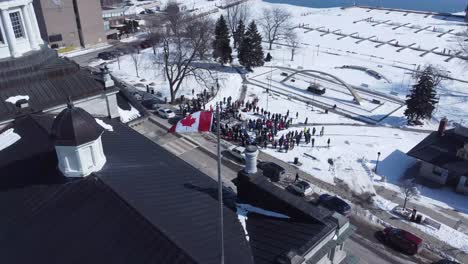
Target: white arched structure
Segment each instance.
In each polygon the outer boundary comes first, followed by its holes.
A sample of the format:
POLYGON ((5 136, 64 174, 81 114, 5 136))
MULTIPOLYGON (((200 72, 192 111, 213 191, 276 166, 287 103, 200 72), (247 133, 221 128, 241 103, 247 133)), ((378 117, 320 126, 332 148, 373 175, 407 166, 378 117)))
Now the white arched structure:
POLYGON ((40 33, 33 5, 33 0, 2 0, 0 3, 0 59, 11 57, 19 57, 30 51, 39 50, 43 42, 40 33))

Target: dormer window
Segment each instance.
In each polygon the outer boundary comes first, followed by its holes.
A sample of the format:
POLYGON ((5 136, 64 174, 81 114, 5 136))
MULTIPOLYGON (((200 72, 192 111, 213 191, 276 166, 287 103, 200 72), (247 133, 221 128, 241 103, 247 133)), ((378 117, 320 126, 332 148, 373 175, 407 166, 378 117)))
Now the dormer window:
POLYGON ((24 38, 24 32, 23 25, 22 25, 20 13, 17 11, 18 12, 13 12, 9 14, 10 16, 12 26, 15 37, 16 38, 24 38))

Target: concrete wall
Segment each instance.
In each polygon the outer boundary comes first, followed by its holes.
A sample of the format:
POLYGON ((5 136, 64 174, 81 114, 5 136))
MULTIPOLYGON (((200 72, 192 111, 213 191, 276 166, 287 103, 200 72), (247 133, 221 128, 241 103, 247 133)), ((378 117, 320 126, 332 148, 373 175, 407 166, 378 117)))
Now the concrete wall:
MULTIPOLYGON (((118 108, 116 95, 117 91, 107 94, 98 95, 93 97, 82 99, 83 100, 74 101, 74 106, 82 108, 92 115, 96 117, 109 117, 114 118, 119 116, 117 106, 118 108)), ((68 105, 64 104, 64 105, 57 106, 49 109, 45 109, 44 112, 48 112, 50 113, 57 114, 61 112, 68 105)))
POLYGON ((95 0, 75 0, 76 5, 79 18, 80 25, 82 33, 82 41, 85 47, 92 46, 97 44, 106 43, 107 39, 104 30, 104 22, 102 18, 102 8, 100 2, 95 0))
POLYGON ((447 182, 448 177, 448 173, 447 173, 440 175, 434 173, 434 165, 426 162, 422 161, 421 166, 419 171, 419 175, 424 178, 433 182, 441 185, 445 185, 447 182))
POLYGON ((60 46, 72 46, 79 47, 80 45, 79 33, 75 17, 75 13, 73 4, 73 0, 60 0, 61 4, 59 5, 54 4, 54 1, 46 0, 34 0, 34 4, 41 32, 41 35, 44 40, 49 43, 49 36, 58 34, 62 34, 62 41, 49 44, 57 44, 60 46))

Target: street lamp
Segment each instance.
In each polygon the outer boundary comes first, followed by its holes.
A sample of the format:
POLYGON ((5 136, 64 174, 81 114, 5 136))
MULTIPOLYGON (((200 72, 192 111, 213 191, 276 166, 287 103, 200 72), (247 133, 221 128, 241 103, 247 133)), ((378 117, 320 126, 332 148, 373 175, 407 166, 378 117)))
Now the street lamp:
POLYGON ((375 172, 376 174, 378 170, 378 166, 380 158, 381 152, 378 152, 377 155, 377 159, 375 168, 375 172))

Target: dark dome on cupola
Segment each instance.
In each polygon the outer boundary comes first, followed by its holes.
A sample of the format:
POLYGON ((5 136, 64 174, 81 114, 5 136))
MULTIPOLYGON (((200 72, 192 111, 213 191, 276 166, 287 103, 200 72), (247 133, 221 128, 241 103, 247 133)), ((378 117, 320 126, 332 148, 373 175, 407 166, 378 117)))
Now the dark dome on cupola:
POLYGON ((70 103, 67 108, 62 111, 56 118, 53 124, 52 131, 52 136, 56 146, 77 146, 94 141, 101 136, 104 130, 96 121, 94 117, 81 108, 75 107, 70 103))

